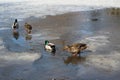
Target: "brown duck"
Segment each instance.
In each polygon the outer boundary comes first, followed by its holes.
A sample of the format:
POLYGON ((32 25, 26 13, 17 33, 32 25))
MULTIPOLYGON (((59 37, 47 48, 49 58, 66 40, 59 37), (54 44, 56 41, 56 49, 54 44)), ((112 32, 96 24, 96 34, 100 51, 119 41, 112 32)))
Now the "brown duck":
POLYGON ((30 24, 26 23, 25 24, 24 26, 27 33, 30 34, 32 30, 32 26, 30 24))
POLYGON ((64 46, 64 50, 70 52, 73 56, 77 56, 78 53, 80 56, 80 52, 86 49, 87 48, 87 44, 81 43, 75 43, 75 44, 64 46))

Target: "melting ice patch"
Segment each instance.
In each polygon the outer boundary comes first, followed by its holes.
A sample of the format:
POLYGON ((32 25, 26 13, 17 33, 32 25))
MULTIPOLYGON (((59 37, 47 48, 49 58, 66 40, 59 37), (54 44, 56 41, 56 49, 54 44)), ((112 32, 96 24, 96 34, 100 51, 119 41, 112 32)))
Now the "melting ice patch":
POLYGON ((3 27, 1 29, 0 27, 0 31, 5 30, 7 30, 11 28, 3 27))
POLYGON ((41 57, 40 56, 38 53, 34 53, 34 54, 26 52, 21 52, 23 53, 12 53, 14 54, 11 53, 2 55, 1 57, 0 55, 0 60, 5 60, 9 62, 13 61, 14 62, 23 62, 21 61, 30 62, 35 60, 41 57))
POLYGON ((16 17, 19 21, 29 17, 32 16, 38 17, 45 18, 46 15, 54 15, 61 14, 69 12, 81 11, 85 11, 98 9, 102 9, 109 6, 109 7, 114 6, 119 6, 119 2, 118 0, 114 1, 116 0, 106 1, 108 0, 103 1, 99 1, 99 2, 95 0, 91 3, 91 0, 82 1, 80 0, 74 0, 76 1, 70 0, 51 0, 53 1, 49 0, 50 1, 46 0, 38 0, 40 1, 36 0, 0 0, 0 15, 3 15, 1 16, 0 16, 0 20, 3 22, 13 22, 12 19, 13 21, 16 17))
POLYGON ((0 52, 2 53, 4 51, 5 47, 2 39, 0 37, 0 52))
MULTIPOLYGON (((24 52, 23 51, 19 52, 16 52, 12 51, 12 52, 7 49, 4 45, 6 43, 4 43, 2 38, 0 38, 0 56, 1 54, 0 59, 0 63, 1 65, 0 66, 4 66, 8 64, 18 64, 32 62, 37 59, 41 57, 41 54, 39 53, 37 53, 33 52, 35 53, 31 52, 26 52, 28 51, 24 52)), ((12 43, 11 40, 8 40, 8 43, 11 43, 12 47, 11 45, 12 48, 14 46, 15 48, 14 44, 18 44, 20 43, 16 41, 15 43, 14 39, 12 43)), ((17 45, 16 47, 19 49, 17 45)))
MULTIPOLYGON (((109 52, 105 54, 101 54, 100 55, 99 51, 98 52, 99 54, 96 54, 97 52, 96 50, 99 50, 99 49, 108 45, 109 45, 110 41, 109 40, 109 36, 103 35, 100 35, 96 36, 88 37, 86 38, 81 41, 76 41, 79 42, 83 42, 87 44, 88 44, 88 50, 89 48, 92 52, 92 54, 88 55, 87 55, 86 59, 86 63, 90 65, 96 67, 94 68, 102 69, 106 71, 118 71, 116 70, 120 69, 120 52, 116 51, 114 51, 114 50, 110 52, 108 51, 109 52)), ((104 50, 103 48, 102 50, 104 50)))
MULTIPOLYGON (((32 16, 44 18, 46 15, 54 15, 61 14, 69 12, 81 11, 85 11, 97 9, 101 9, 102 8, 103 10, 103 7, 94 7, 94 8, 89 6, 75 5, 62 5, 58 4, 56 5, 42 4, 38 4, 38 1, 34 2, 36 3, 34 4, 33 5, 34 1, 30 1, 26 2, 24 1, 19 2, 21 3, 9 3, 11 4, 7 3, 2 3, 0 7, 1 10, 0 13, 2 16, 0 16, 1 21, 7 22, 12 20, 13 19, 17 18, 18 20, 19 18, 19 21, 29 17, 32 16)), ((42 0, 40 3, 43 2, 42 0)))
POLYGON ((120 69, 120 53, 116 51, 112 51, 110 54, 102 55, 103 54, 96 55, 92 54, 94 55, 89 55, 87 58, 88 64, 96 67, 97 68, 101 68, 108 71, 116 71, 120 69))
POLYGON ((31 5, 40 4, 47 4, 56 5, 60 4, 65 5, 83 5, 96 6, 118 6, 119 8, 119 5, 120 1, 118 0, 108 0, 110 1, 106 0, 99 0, 101 1, 95 0, 82 0, 84 1, 80 0, 43 0, 45 1, 41 0, 0 0, 0 3, 4 3, 13 2, 11 3, 16 2, 22 2, 31 3, 31 5))
POLYGON ((59 37, 60 39, 59 34, 53 34, 51 30, 52 29, 47 29, 40 31, 40 33, 33 34, 32 36, 33 38, 31 39, 36 40, 48 40, 59 39, 59 37))
POLYGON ((76 41, 78 42, 82 42, 87 44, 89 49, 90 50, 95 51, 100 47, 107 45, 109 42, 108 38, 110 38, 108 36, 104 35, 100 35, 96 36, 88 37, 80 41, 76 41))

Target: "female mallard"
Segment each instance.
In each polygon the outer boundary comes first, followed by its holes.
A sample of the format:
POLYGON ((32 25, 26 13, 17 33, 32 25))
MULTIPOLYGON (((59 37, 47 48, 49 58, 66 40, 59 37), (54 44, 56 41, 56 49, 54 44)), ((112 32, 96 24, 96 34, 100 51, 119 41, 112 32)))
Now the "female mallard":
POLYGON ((68 52, 72 53, 73 56, 77 56, 78 53, 80 56, 80 52, 86 49, 87 47, 87 45, 83 43, 75 43, 75 44, 64 46, 64 50, 68 51, 68 52))
POLYGON ((26 23, 25 24, 24 26, 27 33, 30 34, 32 30, 32 26, 30 24, 26 23))
POLYGON ((55 53, 56 51, 55 44, 51 43, 47 40, 45 42, 45 46, 44 46, 46 51, 48 51, 52 53, 55 53))

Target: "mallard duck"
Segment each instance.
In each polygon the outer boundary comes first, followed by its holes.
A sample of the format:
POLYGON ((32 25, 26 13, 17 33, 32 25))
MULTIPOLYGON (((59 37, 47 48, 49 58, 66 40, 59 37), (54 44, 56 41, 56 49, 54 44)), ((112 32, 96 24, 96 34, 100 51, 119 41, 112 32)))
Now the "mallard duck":
POLYGON ((26 23, 25 24, 24 26, 27 33, 30 34, 32 30, 32 26, 30 24, 26 23))
POLYGON ((16 18, 12 26, 13 31, 14 30, 19 29, 19 24, 16 18))
POLYGON ((52 53, 55 53, 56 51, 55 44, 51 43, 47 40, 45 40, 45 46, 44 46, 46 51, 48 51, 52 53))
POLYGON ((64 46, 64 50, 68 51, 68 52, 72 53, 73 56, 77 56, 78 53, 80 56, 80 52, 86 49, 87 47, 87 45, 83 43, 75 43, 75 44, 64 46))

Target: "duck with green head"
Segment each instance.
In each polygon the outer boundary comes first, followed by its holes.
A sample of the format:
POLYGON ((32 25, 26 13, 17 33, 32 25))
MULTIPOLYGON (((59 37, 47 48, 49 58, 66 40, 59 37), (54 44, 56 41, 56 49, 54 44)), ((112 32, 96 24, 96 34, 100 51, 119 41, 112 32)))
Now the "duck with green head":
POLYGON ((44 46, 45 50, 51 52, 51 53, 55 53, 56 51, 55 44, 51 43, 47 40, 45 40, 45 45, 44 46))

